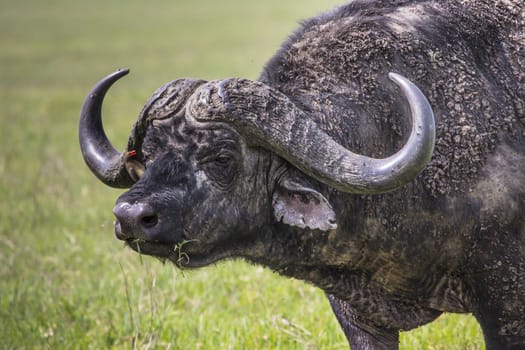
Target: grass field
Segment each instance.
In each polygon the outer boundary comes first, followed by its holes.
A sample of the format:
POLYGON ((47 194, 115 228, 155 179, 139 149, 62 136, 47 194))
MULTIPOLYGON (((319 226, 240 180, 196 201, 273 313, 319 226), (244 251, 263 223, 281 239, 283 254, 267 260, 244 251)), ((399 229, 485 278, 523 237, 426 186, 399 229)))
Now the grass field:
MULTIPOLYGON (((175 78, 192 76, 206 79, 239 76, 256 79, 264 63, 301 19, 333 6, 339 0, 265 0, 161 0, 157 1, 119 0, 0 0, 0 349, 346 349, 346 342, 321 292, 299 281, 284 279, 262 268, 235 261, 185 273, 147 257, 140 257, 126 249, 114 238, 111 211, 115 199, 121 191, 106 188, 89 173, 81 158, 76 134, 78 114, 84 95, 99 78, 119 67, 131 67, 132 73, 112 90, 107 100, 105 125, 110 137, 119 148, 124 148, 129 131, 143 103, 158 86, 175 78)), ((482 349, 482 337, 474 318, 467 316, 448 315, 428 326, 401 335, 401 349, 482 349)))

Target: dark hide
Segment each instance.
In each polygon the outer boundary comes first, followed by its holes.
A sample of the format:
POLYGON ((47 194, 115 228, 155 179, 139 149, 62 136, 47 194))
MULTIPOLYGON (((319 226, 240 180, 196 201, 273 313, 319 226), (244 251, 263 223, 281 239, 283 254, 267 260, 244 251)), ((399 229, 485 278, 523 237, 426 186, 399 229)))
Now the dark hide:
MULTIPOLYGON (((430 101, 437 123, 437 139, 433 157, 422 174, 400 189, 377 195, 360 195, 340 192, 302 172, 267 147, 254 146, 249 136, 224 123, 201 122, 192 114, 187 101, 206 82, 184 79, 168 84, 153 96, 141 115, 130 140, 130 149, 137 149, 136 160, 145 165, 145 174, 117 203, 117 235, 142 252, 172 260, 180 266, 199 267, 227 257, 238 257, 269 267, 283 275, 308 281, 325 291, 353 349, 397 349, 398 331, 412 329, 433 320, 443 312, 473 313, 481 324, 488 349, 525 349, 525 56, 524 5, 522 0, 406 1, 357 0, 303 23, 265 67, 259 80, 287 97, 332 138, 356 153, 382 158, 395 153, 403 144, 411 127, 405 99, 387 77, 388 72, 398 72, 417 84, 430 101), (141 212, 136 222, 128 222, 129 208, 141 212), (186 260, 180 260, 182 243, 186 260)), ((249 95, 242 101, 247 111, 252 106, 249 95)))

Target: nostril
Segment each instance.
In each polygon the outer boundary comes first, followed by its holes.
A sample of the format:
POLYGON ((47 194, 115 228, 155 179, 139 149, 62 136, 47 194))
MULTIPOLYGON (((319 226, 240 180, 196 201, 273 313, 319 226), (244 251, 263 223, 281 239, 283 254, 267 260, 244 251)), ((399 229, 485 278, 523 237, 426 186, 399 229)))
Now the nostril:
POLYGON ((157 225, 159 221, 159 218, 154 208, 149 204, 145 202, 137 202, 132 204, 125 202, 117 204, 114 210, 114 213, 119 223, 120 230, 130 235, 139 235, 143 234, 145 230, 151 229, 157 225))
POLYGON ((156 215, 148 215, 141 218, 141 223, 143 227, 147 228, 151 228, 157 225, 158 221, 158 216, 156 215))

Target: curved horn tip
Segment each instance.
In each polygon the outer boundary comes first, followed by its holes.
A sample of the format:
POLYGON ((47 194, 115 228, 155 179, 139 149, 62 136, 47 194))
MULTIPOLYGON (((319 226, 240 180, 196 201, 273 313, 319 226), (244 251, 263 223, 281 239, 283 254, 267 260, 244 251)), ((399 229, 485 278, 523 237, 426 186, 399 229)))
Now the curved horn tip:
POLYGON ((106 76, 102 81, 107 81, 111 83, 113 83, 123 77, 130 73, 130 69, 128 68, 119 68, 114 72, 106 76))
POLYGON ((129 68, 119 68, 114 74, 118 75, 120 77, 124 76, 128 74, 129 74, 130 70, 129 68))
POLYGON ((130 70, 129 68, 120 68, 116 70, 113 74, 118 76, 121 77, 126 75, 129 74, 130 70))
POLYGON ((99 84, 102 85, 109 84, 111 85, 121 78, 129 74, 130 70, 129 68, 120 68, 115 71, 114 72, 109 74, 101 80, 100 80, 98 84, 94 86, 93 90, 96 89, 99 84))
POLYGON ((130 70, 126 69, 120 69, 108 75, 97 83, 91 90, 85 99, 81 109, 78 133, 81 151, 84 159, 90 169, 101 181, 110 186, 115 187, 127 187, 133 183, 127 173, 123 163, 122 154, 116 150, 108 139, 103 129, 101 111, 104 98, 110 87, 118 80, 122 77, 128 74, 130 70))
MULTIPOLYGON (((86 96, 92 99, 96 97, 100 93, 105 94, 110 87, 117 81, 121 78, 130 73, 130 69, 128 68, 117 69, 115 72, 109 74, 102 79, 96 84, 92 87, 90 94, 86 96)), ((87 97, 84 102, 83 108, 87 107, 87 104, 91 102, 89 100, 87 97)))
POLYGON ((398 85, 400 85, 404 83, 412 83, 407 78, 397 73, 393 72, 389 72, 388 75, 389 79, 393 81, 398 85))

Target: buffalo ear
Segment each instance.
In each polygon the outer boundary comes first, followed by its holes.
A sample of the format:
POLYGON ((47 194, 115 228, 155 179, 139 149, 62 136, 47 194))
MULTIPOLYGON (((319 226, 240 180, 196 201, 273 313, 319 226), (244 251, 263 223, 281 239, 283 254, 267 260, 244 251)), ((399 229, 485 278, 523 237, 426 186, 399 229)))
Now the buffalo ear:
POLYGON ((311 188, 300 184, 290 179, 284 179, 278 185, 273 195, 273 205, 274 215, 277 221, 293 226, 315 229, 326 231, 337 228, 336 216, 329 202, 322 194, 311 188))

